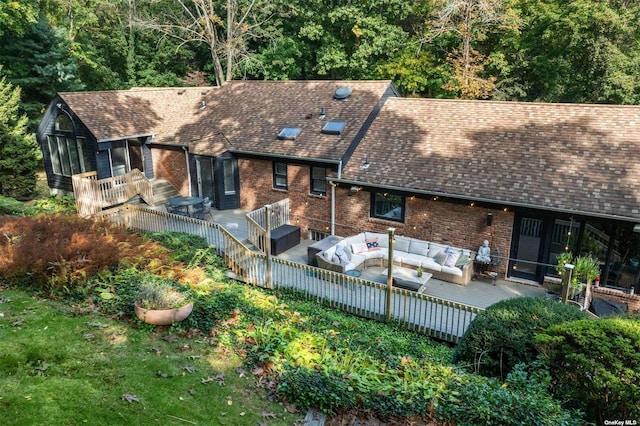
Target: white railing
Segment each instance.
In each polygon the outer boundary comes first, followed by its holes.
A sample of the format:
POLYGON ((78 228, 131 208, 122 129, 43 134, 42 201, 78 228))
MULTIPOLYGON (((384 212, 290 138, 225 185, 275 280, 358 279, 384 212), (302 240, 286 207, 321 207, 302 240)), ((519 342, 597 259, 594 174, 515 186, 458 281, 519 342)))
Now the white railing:
POLYGON ((121 176, 97 180, 97 172, 93 171, 72 176, 72 181, 78 214, 84 217, 88 217, 98 213, 105 208, 124 203, 138 194, 148 205, 153 205, 153 191, 151 181, 144 176, 137 168, 121 176))
POLYGON ((193 218, 157 211, 134 205, 126 205, 103 211, 97 216, 133 230, 159 232, 184 232, 202 236, 226 262, 233 277, 241 281, 264 288, 276 288, 299 292, 309 299, 324 303, 356 315, 377 320, 392 320, 398 322, 408 329, 450 342, 457 343, 481 308, 396 288, 390 292, 386 285, 307 265, 284 260, 251 250, 219 224, 208 222, 193 218), (391 311, 387 312, 387 306, 391 306, 391 311))
POLYGON ((266 237, 267 211, 270 211, 270 231, 283 225, 290 223, 290 206, 289 199, 287 198, 272 204, 268 208, 264 207, 252 211, 246 214, 248 239, 251 243, 262 251, 266 250, 264 244, 266 237))

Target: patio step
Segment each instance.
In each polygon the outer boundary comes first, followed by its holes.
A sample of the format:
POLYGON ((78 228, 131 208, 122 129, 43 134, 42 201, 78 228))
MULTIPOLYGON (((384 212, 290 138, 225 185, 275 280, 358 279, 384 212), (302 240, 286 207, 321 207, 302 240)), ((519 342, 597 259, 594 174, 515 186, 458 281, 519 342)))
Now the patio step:
POLYGON ((154 198, 154 206, 160 206, 168 202, 169 199, 180 195, 176 188, 169 182, 163 179, 152 179, 153 190, 154 198))

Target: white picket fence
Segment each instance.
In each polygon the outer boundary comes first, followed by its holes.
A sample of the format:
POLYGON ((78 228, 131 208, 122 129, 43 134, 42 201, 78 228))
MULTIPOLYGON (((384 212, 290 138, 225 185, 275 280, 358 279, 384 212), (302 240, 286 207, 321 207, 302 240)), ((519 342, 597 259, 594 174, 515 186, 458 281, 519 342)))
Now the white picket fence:
POLYGON ((246 283, 265 288, 282 288, 298 291, 306 297, 356 315, 377 320, 390 320, 399 322, 408 329, 450 342, 457 343, 471 322, 482 309, 475 307, 402 289, 393 288, 390 292, 386 285, 307 265, 276 258, 266 254, 253 251, 220 225, 194 218, 171 214, 134 205, 126 205, 104 211, 96 215, 132 230, 158 232, 183 232, 202 236, 226 262, 233 277, 246 283))

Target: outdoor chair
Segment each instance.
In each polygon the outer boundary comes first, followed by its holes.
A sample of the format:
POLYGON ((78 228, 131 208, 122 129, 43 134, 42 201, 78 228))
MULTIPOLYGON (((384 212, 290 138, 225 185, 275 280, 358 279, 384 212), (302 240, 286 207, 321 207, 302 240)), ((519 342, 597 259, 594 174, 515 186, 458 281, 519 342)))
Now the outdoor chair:
POLYGON ((209 197, 205 197, 203 203, 204 212, 203 214, 203 218, 207 218, 206 217, 211 215, 212 203, 212 202, 209 197))

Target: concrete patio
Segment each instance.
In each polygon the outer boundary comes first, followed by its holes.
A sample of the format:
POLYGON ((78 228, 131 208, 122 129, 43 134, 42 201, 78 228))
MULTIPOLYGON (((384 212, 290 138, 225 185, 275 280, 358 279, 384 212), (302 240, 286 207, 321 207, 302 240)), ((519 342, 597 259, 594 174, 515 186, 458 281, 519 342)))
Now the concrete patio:
MULTIPOLYGON (((495 285, 490 279, 479 278, 471 281, 467 287, 431 278, 427 283, 424 294, 481 308, 485 308, 501 300, 517 297, 529 296, 545 298, 545 289, 538 285, 526 284, 497 279, 495 285)), ((207 219, 223 226, 241 241, 247 241, 247 224, 245 216, 247 212, 240 209, 232 210, 212 210, 210 215, 207 219)), ((316 241, 306 239, 302 239, 299 245, 288 250, 277 257, 298 263, 307 264, 307 247, 316 241)), ((362 278, 380 283, 386 283, 386 276, 382 274, 384 267, 369 267, 363 271, 362 278)))

